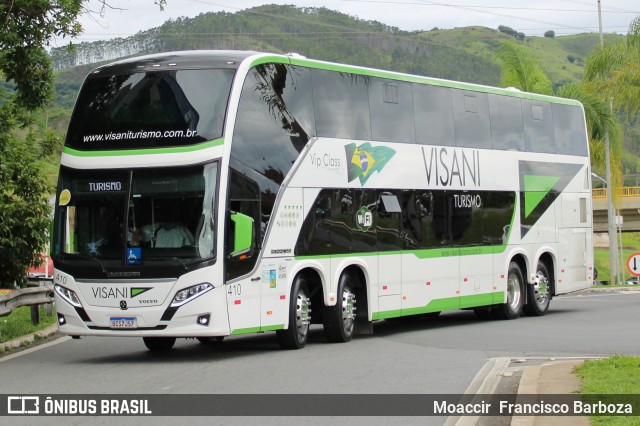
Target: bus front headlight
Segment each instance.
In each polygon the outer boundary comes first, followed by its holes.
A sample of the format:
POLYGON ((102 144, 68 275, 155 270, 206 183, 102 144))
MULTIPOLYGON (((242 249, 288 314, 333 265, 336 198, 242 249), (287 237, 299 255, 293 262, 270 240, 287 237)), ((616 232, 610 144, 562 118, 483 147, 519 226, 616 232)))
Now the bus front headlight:
POLYGON ((190 301, 213 289, 213 286, 209 283, 202 283, 184 289, 177 292, 170 306, 175 307, 181 306, 190 301))
POLYGON ((56 284, 54 288, 56 292, 59 296, 70 304, 75 307, 83 307, 76 293, 69 289, 56 284))

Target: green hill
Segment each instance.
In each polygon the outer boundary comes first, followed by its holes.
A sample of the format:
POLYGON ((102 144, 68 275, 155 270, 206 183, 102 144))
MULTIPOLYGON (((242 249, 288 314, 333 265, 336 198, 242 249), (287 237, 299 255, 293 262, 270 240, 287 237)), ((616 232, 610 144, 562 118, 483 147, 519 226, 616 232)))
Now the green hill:
MULTIPOLYGON (((201 14, 193 18, 181 18, 165 22, 162 26, 138 33, 132 37, 78 44, 72 53, 65 48, 53 48, 51 54, 55 68, 61 70, 77 65, 94 63, 134 55, 162 51, 193 49, 236 49, 278 52, 294 52, 312 58, 492 85, 499 85, 500 69, 494 55, 505 40, 516 40, 508 34, 484 27, 472 27, 420 32, 409 32, 374 21, 367 21, 324 8, 307 8, 291 6, 266 5, 232 13, 222 12, 201 14)), ((598 41, 596 33, 553 38, 541 37, 527 37, 518 42, 527 47, 545 68, 553 82, 558 84, 580 78, 585 56, 598 41)))
MULTIPOLYGON (((505 41, 515 41, 529 50, 538 63, 542 65, 555 87, 581 78, 586 57, 593 47, 599 43, 599 36, 594 33, 553 37, 525 37, 506 27, 501 27, 502 31, 478 26, 444 30, 416 31, 410 32, 375 21, 367 21, 325 8, 310 8, 290 6, 267 5, 232 13, 222 12, 201 14, 193 18, 182 18, 167 21, 163 25, 126 38, 77 44, 72 52, 64 48, 52 48, 51 55, 57 74, 56 95, 52 110, 47 115, 48 126, 65 130, 72 106, 82 81, 90 69, 100 63, 124 57, 164 51, 192 49, 229 49, 262 51, 282 53, 295 52, 311 58, 409 73, 496 86, 500 85, 501 69, 495 55, 505 41)), ((629 127, 626 132, 625 149, 632 154, 640 154, 640 132, 629 127)), ((629 156, 625 162, 625 171, 634 173, 640 169, 636 156, 629 156)), ((623 36, 608 34, 607 42, 619 41, 623 36)))

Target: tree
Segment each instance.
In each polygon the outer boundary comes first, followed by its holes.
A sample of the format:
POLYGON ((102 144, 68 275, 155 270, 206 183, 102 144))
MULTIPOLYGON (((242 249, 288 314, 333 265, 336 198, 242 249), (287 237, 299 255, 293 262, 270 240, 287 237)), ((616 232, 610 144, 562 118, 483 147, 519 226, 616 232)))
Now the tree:
MULTIPOLYGON (((621 110, 627 113, 628 118, 634 117, 640 105, 640 16, 631 23, 626 39, 622 42, 598 46, 589 55, 586 60, 584 79, 593 91, 602 94, 607 100, 607 104, 614 107, 607 110, 621 110)), ((615 184, 616 179, 612 177, 611 188, 614 204, 619 196, 618 188, 615 184)), ((611 173, 621 173, 621 165, 614 162, 614 155, 611 155, 611 173)), ((613 264, 617 256, 610 253, 611 264, 613 264)), ((608 133, 609 141, 613 142, 614 134, 608 133)), ((611 239, 613 230, 610 222, 609 227, 609 234, 611 239)), ((618 268, 612 266, 612 271, 618 268)), ((609 146, 616 146, 611 142, 609 146)), ((615 242, 611 245, 615 248, 615 242)), ((613 149, 612 154, 617 150, 613 149)))
POLYGON ((592 167, 600 173, 604 173, 605 167, 605 154, 604 141, 605 135, 609 134, 612 149, 611 154, 612 170, 612 187, 615 195, 622 184, 622 173, 620 165, 622 138, 621 126, 617 117, 609 108, 607 100, 589 84, 570 83, 559 88, 556 93, 552 92, 550 81, 540 66, 533 59, 526 49, 512 42, 505 42, 499 51, 498 57, 502 64, 502 86, 515 87, 521 90, 536 93, 552 95, 579 100, 584 106, 589 138, 592 167))
MULTIPOLYGON (((622 171, 620 165, 622 138, 619 121, 600 92, 594 91, 592 86, 583 82, 564 85, 554 94, 558 96, 575 99, 581 102, 584 107, 588 131, 592 168, 602 174, 605 169, 605 146, 604 139, 608 134, 610 143, 611 177, 611 189, 613 194, 619 193, 618 189, 622 184, 622 171)), ((503 67, 503 82, 506 77, 509 84, 521 89, 541 93, 549 94, 551 91, 545 81, 546 76, 541 68, 529 55, 526 51, 518 46, 509 46, 505 44, 499 54, 503 67), (537 91, 540 87, 543 91, 537 91)), ((610 279, 614 283, 616 278, 612 275, 610 279)), ((614 204, 620 202, 614 196, 614 204)))
POLYGON ((598 92, 594 92, 588 84, 580 83, 569 83, 559 88, 555 95, 566 98, 575 99, 581 102, 584 107, 590 146, 591 161, 593 169, 601 175, 605 175, 605 136, 609 135, 611 148, 612 180, 611 184, 614 190, 614 205, 619 203, 619 192, 616 188, 621 188, 623 184, 623 178, 621 165, 622 153, 622 128, 617 116, 610 108, 607 100, 598 92))
MULTIPOLYGON (((15 88, 14 92, 0 91, 0 287, 10 287, 25 280, 27 268, 40 262, 40 253, 44 250, 50 221, 49 195, 51 191, 41 167, 41 162, 59 142, 49 135, 37 135, 31 126, 34 114, 46 106, 52 96, 54 78, 50 59, 45 50, 52 37, 71 37, 79 34, 82 30, 78 20, 79 13, 92 13, 83 6, 86 0, 2 0, 0 4, 0 77, 13 84, 15 88)), ((153 0, 161 9, 166 0, 153 0)), ((103 11, 107 4, 107 0, 101 0, 103 11)))
POLYGON ((500 25, 497 30, 505 34, 515 37, 517 36, 517 31, 516 31, 510 27, 502 25, 500 25))
POLYGON ((41 169, 38 144, 29 128, 33 118, 33 113, 44 107, 52 96, 53 72, 45 47, 52 36, 77 35, 81 29, 76 17, 81 9, 81 0, 40 1, 17 0, 10 2, 3 2, 0 7, 0 76, 16 85, 13 93, 3 93, 3 102, 0 108, 0 179, 2 186, 0 193, 0 287, 9 287, 16 283, 21 284, 25 279, 28 266, 40 263, 40 253, 44 250, 50 215, 48 196, 51 190, 41 169))
POLYGON ((597 47, 590 53, 586 60, 584 78, 588 82, 593 86, 593 90, 601 92, 611 100, 615 108, 626 112, 629 117, 634 117, 640 106, 640 17, 636 17, 631 23, 628 34, 624 41, 597 47))
POLYGON ((40 159, 32 141, 27 138, 22 141, 10 127, 16 122, 15 111, 11 111, 11 103, 5 103, 0 109, 0 181, 2 185, 0 192, 0 284, 4 287, 10 287, 14 282, 21 283, 26 277, 26 270, 29 266, 40 262, 40 252, 44 249, 49 222, 50 210, 48 203, 49 186, 41 169, 40 159))
POLYGON ((497 27, 499 31, 511 36, 523 42, 525 38, 525 34, 521 32, 518 32, 511 28, 511 27, 501 25, 497 27))
POLYGON ((515 87, 524 91, 545 94, 551 94, 551 82, 544 72, 539 66, 531 57, 525 48, 513 42, 504 42, 497 55, 502 64, 502 75, 501 84, 506 87, 515 87))
POLYGON ((550 38, 554 38, 555 36, 555 32, 553 30, 549 30, 544 33, 544 37, 550 38))

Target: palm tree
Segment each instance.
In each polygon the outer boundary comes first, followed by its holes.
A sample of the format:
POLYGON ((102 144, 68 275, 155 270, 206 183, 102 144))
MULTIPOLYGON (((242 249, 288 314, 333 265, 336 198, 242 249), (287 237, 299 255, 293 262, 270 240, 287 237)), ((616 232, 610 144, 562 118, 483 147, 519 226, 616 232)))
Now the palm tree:
MULTIPOLYGON (((583 104, 587 124, 590 148, 592 169, 602 173, 606 167, 605 137, 609 136, 610 148, 611 174, 610 190, 612 191, 614 205, 619 204, 619 189, 622 185, 622 169, 620 165, 622 140, 621 126, 617 117, 610 107, 607 97, 601 96, 606 92, 596 85, 583 82, 564 85, 556 91, 555 95, 578 100, 583 104)), ((533 60, 525 49, 509 41, 504 45, 498 54, 498 58, 502 61, 503 71, 503 84, 513 86, 523 90, 539 93, 552 94, 549 81, 541 67, 533 60)), ((611 267, 610 282, 615 282, 615 268, 611 267)), ((617 253, 615 238, 612 243, 612 253, 617 253)), ((613 256, 609 263, 615 265, 617 256, 613 256)), ((640 38, 635 47, 640 46, 640 38)))
MULTIPOLYGON (((617 188, 622 187, 622 171, 620 165, 622 138, 621 126, 617 117, 610 109, 607 101, 593 85, 580 83, 572 83, 562 86, 554 94, 549 79, 541 67, 531 56, 528 50, 513 42, 509 41, 503 44, 497 55, 498 59, 502 62, 502 77, 501 84, 506 87, 511 86, 527 92, 546 94, 579 100, 584 106, 589 138, 592 168, 599 173, 604 174, 605 167, 605 135, 609 135, 611 148, 612 182, 613 194, 618 194, 617 188)), ((617 196, 613 203, 618 204, 617 196)))
POLYGON ((502 75, 501 84, 505 87, 514 87, 527 92, 551 95, 552 93, 551 82, 545 73, 530 55, 528 51, 514 42, 509 41, 504 43, 497 54, 498 58, 502 63, 502 75))
POLYGON ((560 87, 554 94, 560 97, 574 99, 580 101, 584 108, 589 140, 592 169, 598 173, 604 176, 606 165, 605 136, 609 136, 610 144, 612 192, 614 205, 619 205, 620 199, 620 189, 623 185, 623 179, 621 163, 622 153, 622 128, 617 116, 611 109, 608 101, 602 98, 601 94, 593 91, 593 87, 583 83, 570 83, 560 87))
POLYGON ((615 109, 625 111, 629 117, 634 117, 640 107, 640 17, 636 17, 631 23, 627 37, 622 42, 596 47, 587 58, 585 66, 584 80, 592 84, 594 88, 612 100, 615 109))

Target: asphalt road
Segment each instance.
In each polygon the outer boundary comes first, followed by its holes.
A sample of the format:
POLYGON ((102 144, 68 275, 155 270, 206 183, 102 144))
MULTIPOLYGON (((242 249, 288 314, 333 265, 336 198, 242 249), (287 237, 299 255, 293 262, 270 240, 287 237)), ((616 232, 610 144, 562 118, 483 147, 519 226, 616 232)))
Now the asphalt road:
MULTIPOLYGON (((348 344, 328 344, 320 328, 314 326, 307 348, 296 351, 279 350, 274 334, 238 336, 210 346, 202 345, 195 340, 178 340, 172 352, 165 354, 149 353, 140 338, 103 338, 89 337, 78 340, 64 339, 59 343, 0 358, 0 394, 66 393, 73 394, 143 394, 156 393, 215 394, 254 393, 313 394, 355 393, 462 394, 489 359, 500 357, 573 357, 624 354, 640 355, 640 292, 570 294, 555 298, 547 315, 543 317, 524 317, 510 321, 480 321, 469 311, 443 313, 440 317, 406 321, 382 321, 375 323, 373 336, 358 336, 348 344)), ((443 419, 433 418, 428 423, 441 424, 443 419)))

